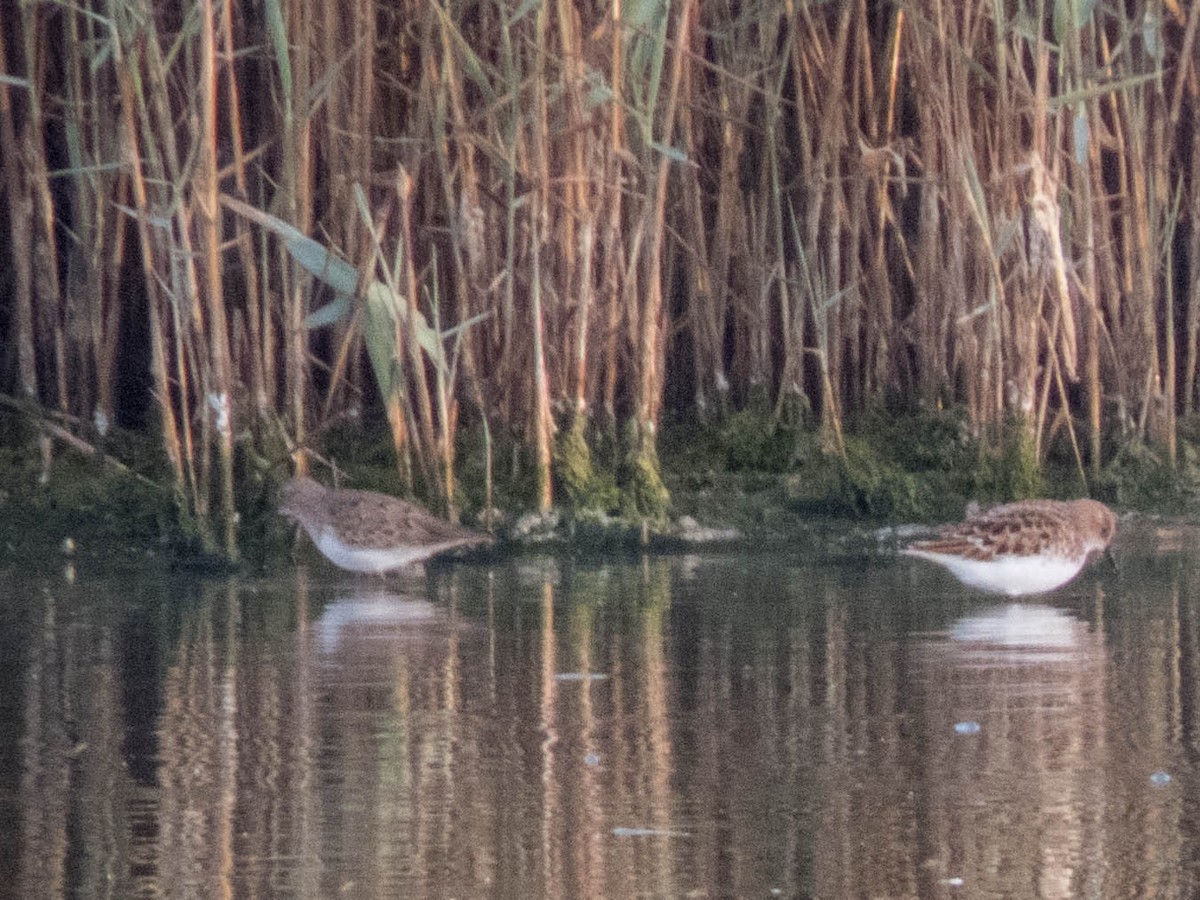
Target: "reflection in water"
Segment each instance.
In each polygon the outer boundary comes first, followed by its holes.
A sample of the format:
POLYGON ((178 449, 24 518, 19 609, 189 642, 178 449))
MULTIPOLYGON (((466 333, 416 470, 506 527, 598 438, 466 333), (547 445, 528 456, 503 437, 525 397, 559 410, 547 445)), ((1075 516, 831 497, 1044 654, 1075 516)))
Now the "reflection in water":
POLYGON ((955 622, 950 633, 951 638, 959 647, 959 651, 974 649, 983 651, 996 650, 1001 656, 996 662, 1016 662, 1021 659, 1023 649, 1033 651, 1032 659, 1046 659, 1036 653, 1057 649, 1069 654, 1076 651, 1080 647, 1081 624, 1072 616, 1060 610, 1028 603, 1011 603, 1004 606, 987 610, 981 614, 964 617, 955 622))
POLYGON ((0 839, 19 862, 19 896, 583 897, 668 896, 1193 896, 1198 887, 1190 861, 1200 855, 1193 752, 1200 646, 1194 567, 1178 558, 1151 560, 1054 597, 1059 607, 1026 603, 990 608, 968 592, 932 594, 944 582, 917 569, 856 561, 804 561, 767 556, 653 558, 589 567, 548 559, 491 569, 459 567, 394 594, 349 578, 311 584, 303 570, 269 582, 104 580, 79 571, 75 584, 19 580, 0 611, 5 806, 12 811, 0 839))
POLYGON ((1103 798, 1104 772, 1091 763, 1104 747, 1104 645, 1086 623, 1061 610, 1028 603, 1013 603, 959 619, 950 627, 949 641, 924 644, 925 682, 942 697, 939 703, 927 705, 928 789, 936 798, 929 836, 939 870, 985 894, 1025 893, 1023 886, 1037 885, 1039 897, 1076 897, 1085 867, 1087 833, 1098 833, 1100 805, 1080 803, 1080 798, 1103 798), (977 725, 973 730, 952 727, 954 718, 977 725), (1013 829, 1012 822, 1036 823, 1036 827, 1013 829))
POLYGON ((426 627, 443 620, 439 607, 429 601, 384 591, 374 591, 347 595, 338 598, 324 609, 313 627, 320 653, 325 656, 337 654, 343 643, 400 640, 426 635, 426 627))

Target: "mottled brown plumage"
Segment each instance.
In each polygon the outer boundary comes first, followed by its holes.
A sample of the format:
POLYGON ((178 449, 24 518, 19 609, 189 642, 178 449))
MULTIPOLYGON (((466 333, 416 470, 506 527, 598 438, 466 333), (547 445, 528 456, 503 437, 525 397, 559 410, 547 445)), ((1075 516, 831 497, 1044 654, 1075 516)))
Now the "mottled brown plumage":
POLYGON ((307 476, 289 480, 281 490, 279 512, 301 525, 324 555, 340 567, 356 571, 378 573, 405 566, 453 548, 491 543, 491 535, 457 526, 412 503, 390 495, 369 491, 327 488, 307 476))
POLYGON ((964 522, 943 527, 936 538, 915 542, 902 552, 941 564, 966 583, 979 588, 1015 595, 1053 589, 1076 575, 1092 552, 1106 550, 1115 534, 1117 517, 1103 504, 1092 500, 1061 501, 1031 500, 1002 505, 970 516, 964 522))

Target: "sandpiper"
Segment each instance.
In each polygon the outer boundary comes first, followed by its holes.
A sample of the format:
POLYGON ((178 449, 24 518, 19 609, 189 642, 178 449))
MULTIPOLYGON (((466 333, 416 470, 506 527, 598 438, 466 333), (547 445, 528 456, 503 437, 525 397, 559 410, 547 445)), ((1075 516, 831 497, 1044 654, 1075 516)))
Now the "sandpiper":
POLYGON ((1101 502, 1084 499, 1075 501, 1029 500, 1006 504, 971 514, 961 523, 943 527, 936 538, 915 542, 901 552, 940 564, 967 586, 990 592, 1016 596, 1053 590, 1076 577, 1091 553, 1106 550, 1115 534, 1117 520, 1113 512, 1101 502))
POLYGON ((494 540, 491 535, 457 526, 414 504, 390 495, 371 491, 329 488, 308 477, 297 477, 286 482, 281 489, 279 512, 304 528, 322 554, 337 566, 351 571, 376 574, 411 565, 453 548, 487 544, 494 540))

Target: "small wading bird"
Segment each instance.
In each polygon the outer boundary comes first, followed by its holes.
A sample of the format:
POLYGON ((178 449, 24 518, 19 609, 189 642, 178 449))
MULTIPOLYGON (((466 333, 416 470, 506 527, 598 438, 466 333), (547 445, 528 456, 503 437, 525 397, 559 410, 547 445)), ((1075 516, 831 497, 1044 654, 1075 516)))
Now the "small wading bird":
POLYGON ((493 543, 492 535, 456 526, 416 505, 393 496, 371 491, 329 488, 308 477, 297 477, 286 482, 281 489, 279 512, 305 529, 321 553, 337 566, 351 571, 376 574, 411 565, 454 548, 493 543))
POLYGON ((941 564, 965 585, 986 591, 1014 596, 1051 591, 1076 577, 1091 553, 1106 551, 1116 531, 1116 516, 1101 502, 1084 499, 1072 501, 1030 500, 1002 505, 971 515, 961 523, 942 527, 935 538, 917 541, 900 552, 941 564))

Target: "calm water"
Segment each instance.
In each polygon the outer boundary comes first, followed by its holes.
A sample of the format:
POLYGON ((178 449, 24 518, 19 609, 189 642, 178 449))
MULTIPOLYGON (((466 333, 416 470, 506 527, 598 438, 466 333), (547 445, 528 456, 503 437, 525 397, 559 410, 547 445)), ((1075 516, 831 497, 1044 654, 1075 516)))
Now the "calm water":
POLYGON ((806 560, 784 553, 679 556, 580 562, 544 557, 378 582, 342 575, 320 561, 275 576, 214 581, 131 572, 105 575, 82 558, 74 580, 9 572, 0 581, 0 773, 0 889, 15 896, 374 897, 1192 897, 1200 893, 1200 800, 1196 761, 1200 703, 1200 534, 1145 521, 1127 527, 1118 569, 1098 567, 1051 597, 1012 605, 967 592, 934 567, 884 554, 806 560))

